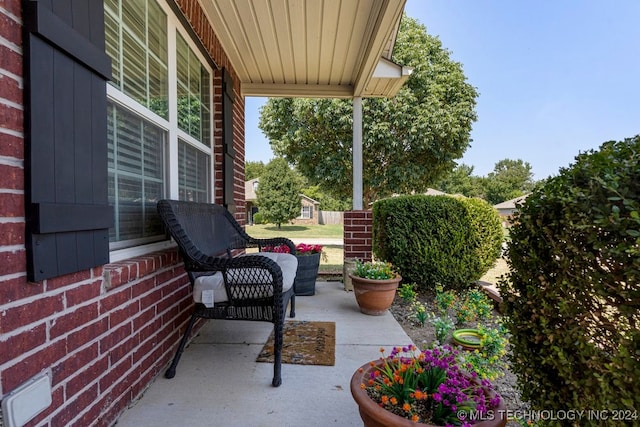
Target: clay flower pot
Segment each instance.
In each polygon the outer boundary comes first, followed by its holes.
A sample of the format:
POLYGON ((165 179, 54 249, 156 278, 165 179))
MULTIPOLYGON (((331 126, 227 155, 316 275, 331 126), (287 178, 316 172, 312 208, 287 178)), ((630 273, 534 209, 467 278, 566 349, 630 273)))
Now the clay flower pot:
MULTIPOLYGON (((442 427, 431 424, 416 422, 404 417, 395 414, 385 409, 369 397, 367 391, 361 388, 361 384, 365 383, 370 376, 370 372, 377 367, 381 367, 382 361, 378 359, 373 367, 370 363, 366 363, 353 374, 350 384, 350 389, 353 397, 359 408, 360 415, 363 421, 364 427, 442 427)), ((505 427, 507 420, 507 411, 504 403, 501 399, 499 406, 491 410, 483 420, 478 420, 472 427, 505 427)))
POLYGON ((356 300, 362 313, 369 315, 383 315, 389 308, 393 302, 399 283, 402 279, 400 276, 390 279, 383 280, 375 279, 367 279, 349 274, 353 287, 356 300))

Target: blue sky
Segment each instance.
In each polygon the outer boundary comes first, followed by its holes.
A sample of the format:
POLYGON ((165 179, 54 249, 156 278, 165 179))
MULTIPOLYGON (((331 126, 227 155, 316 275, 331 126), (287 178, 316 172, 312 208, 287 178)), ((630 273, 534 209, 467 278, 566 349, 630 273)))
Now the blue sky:
MULTIPOLYGON (((640 133, 640 0, 566 0, 560 1, 446 0, 407 0, 405 12, 425 25, 429 34, 438 36, 455 61, 461 62, 467 79, 480 93, 477 103, 478 120, 473 126, 471 146, 458 162, 473 166, 475 175, 483 176, 492 171, 496 162, 504 158, 521 159, 531 164, 535 179, 541 179, 558 173, 559 168, 569 166, 578 154, 601 145, 603 141, 624 139, 640 133)), ((267 99, 247 97, 246 102, 246 160, 267 162, 273 157, 268 142, 258 127, 258 109, 267 99)))

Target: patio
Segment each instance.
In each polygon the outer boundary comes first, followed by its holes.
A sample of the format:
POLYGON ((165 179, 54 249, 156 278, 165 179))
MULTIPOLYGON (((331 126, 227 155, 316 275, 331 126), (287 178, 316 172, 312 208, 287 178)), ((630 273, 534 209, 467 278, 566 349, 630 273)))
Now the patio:
POLYGON ((271 387, 273 364, 255 362, 272 329, 272 323, 220 320, 210 320, 186 349, 178 366, 176 377, 170 380, 160 376, 153 382, 143 396, 121 415, 117 422, 118 427, 163 426, 189 425, 196 426, 316 426, 363 426, 349 389, 349 382, 354 371, 363 364, 379 357, 379 348, 409 344, 411 340, 389 312, 382 316, 368 316, 359 312, 353 293, 345 291, 341 282, 317 282, 315 296, 296 296, 296 320, 332 321, 336 323, 336 366, 320 366, 283 364, 282 370, 283 384, 278 388, 271 387))

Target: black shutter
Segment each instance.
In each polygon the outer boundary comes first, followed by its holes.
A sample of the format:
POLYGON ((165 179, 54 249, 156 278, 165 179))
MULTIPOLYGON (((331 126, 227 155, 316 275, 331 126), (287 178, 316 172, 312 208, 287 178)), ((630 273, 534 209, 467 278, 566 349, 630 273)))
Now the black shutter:
POLYGON ((102 0, 23 0, 24 28, 25 128, 26 145, 25 166, 27 272, 29 280, 36 281, 84 270, 109 262, 109 229, 113 224, 113 208, 108 205, 107 182, 107 117, 106 82, 111 76, 110 58, 105 54, 104 7, 102 0))
POLYGON ((233 81, 227 70, 223 68, 223 130, 223 172, 223 194, 224 204, 230 212, 234 213, 236 209, 234 194, 234 189, 235 153, 233 135, 233 106, 234 102, 233 81))

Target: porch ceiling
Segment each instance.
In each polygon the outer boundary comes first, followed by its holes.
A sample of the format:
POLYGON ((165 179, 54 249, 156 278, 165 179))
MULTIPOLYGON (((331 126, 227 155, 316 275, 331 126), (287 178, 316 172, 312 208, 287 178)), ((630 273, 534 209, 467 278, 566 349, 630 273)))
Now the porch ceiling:
POLYGON ((406 0, 200 0, 203 7, 220 41, 241 81, 243 96, 363 97, 380 96, 394 96, 412 70, 389 61, 406 0))

